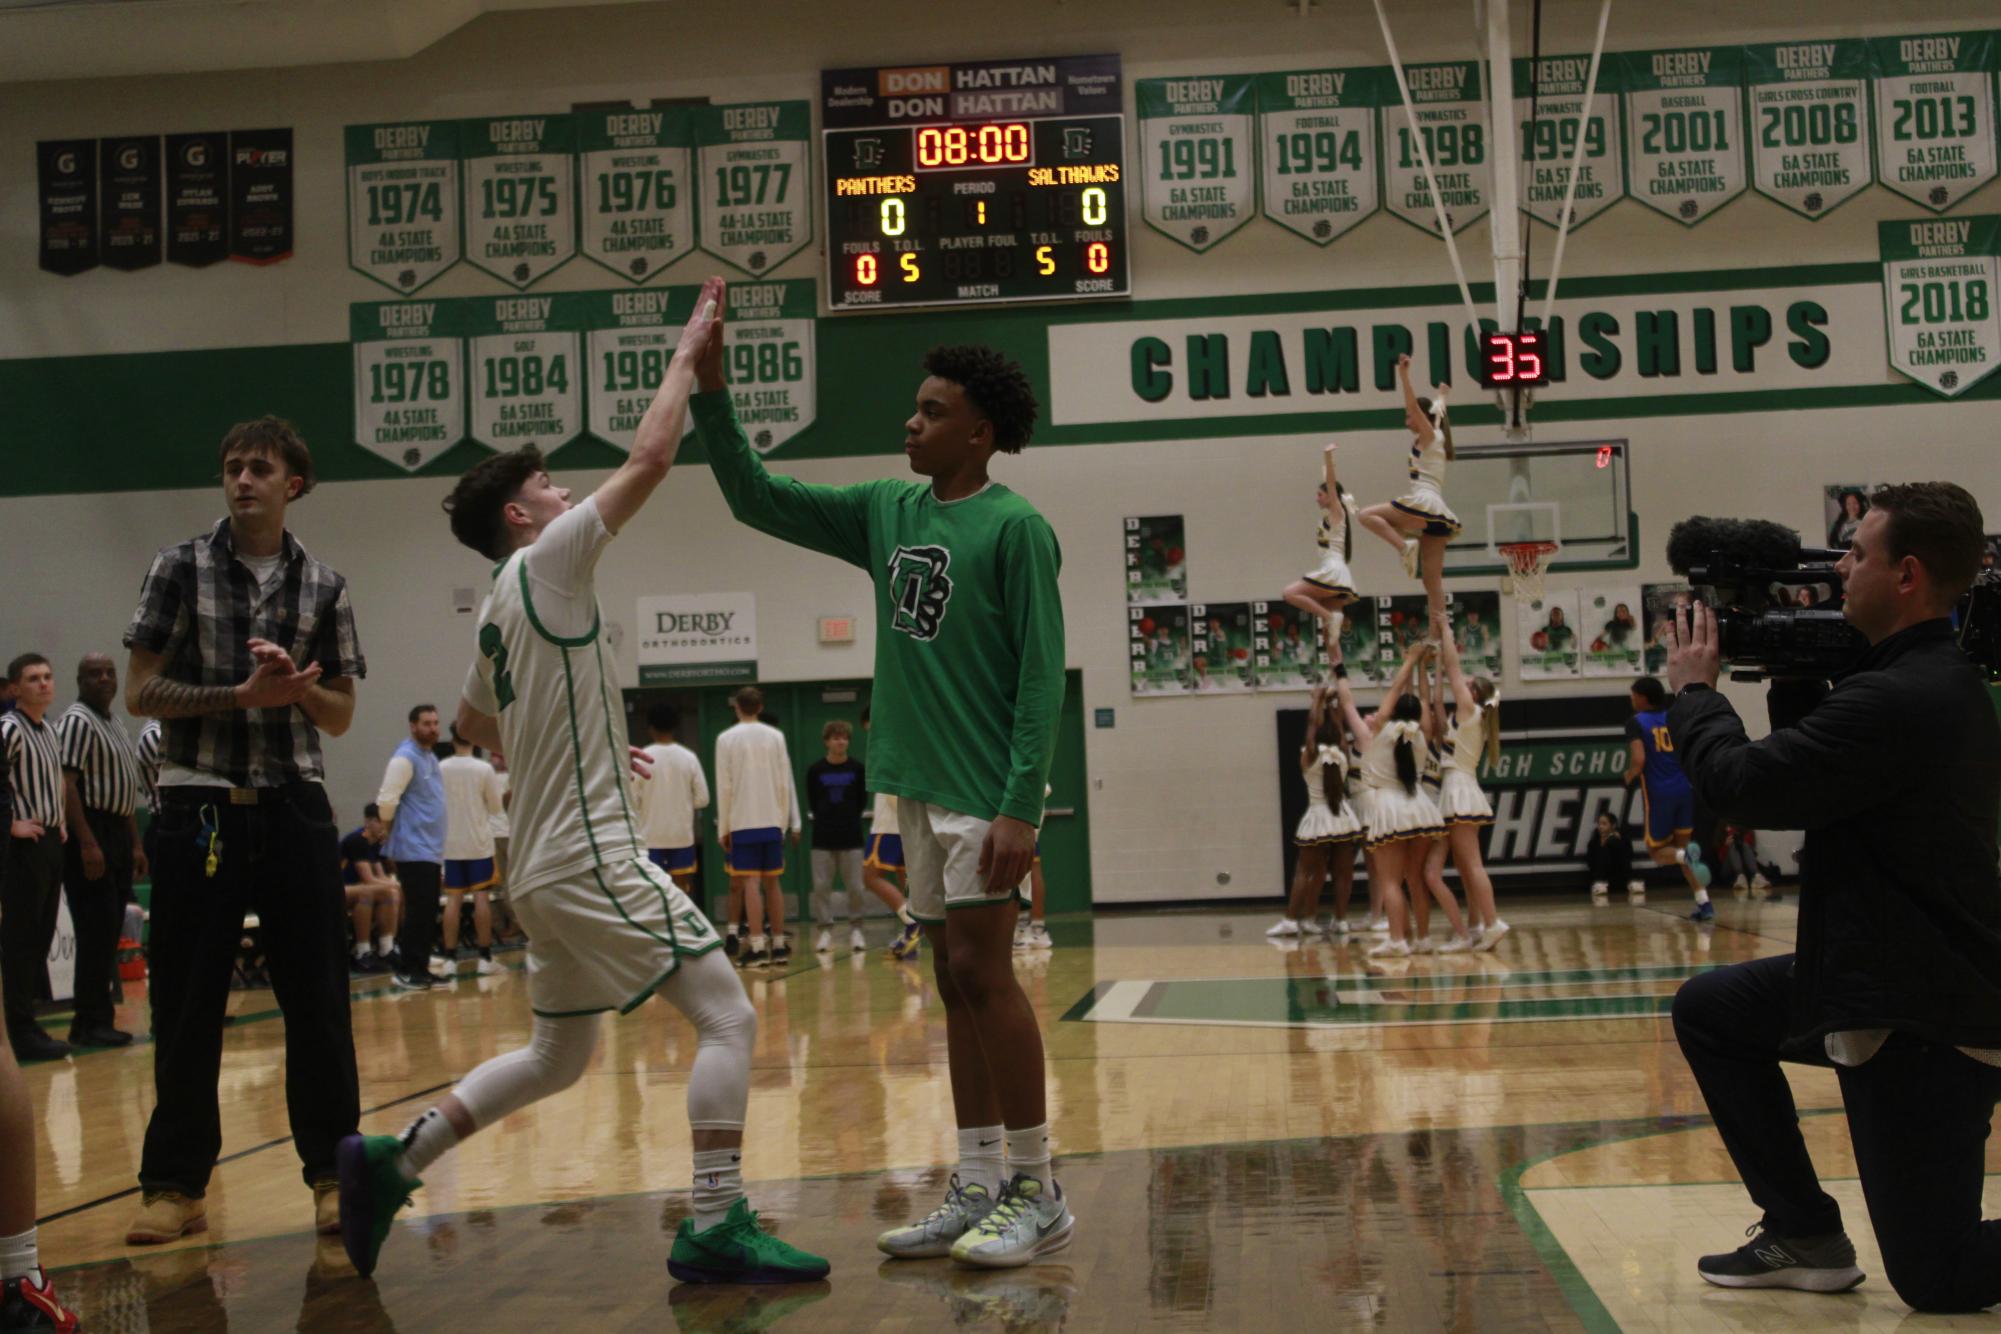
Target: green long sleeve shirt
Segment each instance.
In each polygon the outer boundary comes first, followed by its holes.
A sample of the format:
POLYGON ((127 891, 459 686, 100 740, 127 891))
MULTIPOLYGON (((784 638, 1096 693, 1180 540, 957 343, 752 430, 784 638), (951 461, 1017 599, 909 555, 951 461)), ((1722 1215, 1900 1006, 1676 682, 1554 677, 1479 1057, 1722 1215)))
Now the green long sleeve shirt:
POLYGON ((872 577, 877 613, 875 684, 868 758, 870 789, 928 802, 988 820, 1004 814, 1039 827, 1065 686, 1064 624, 1058 579, 1062 556, 1052 528, 1029 501, 998 483, 957 501, 940 502, 926 482, 882 480, 841 487, 809 484, 769 473, 747 443, 726 389, 695 394, 690 411, 732 515, 759 531, 861 567, 872 577))

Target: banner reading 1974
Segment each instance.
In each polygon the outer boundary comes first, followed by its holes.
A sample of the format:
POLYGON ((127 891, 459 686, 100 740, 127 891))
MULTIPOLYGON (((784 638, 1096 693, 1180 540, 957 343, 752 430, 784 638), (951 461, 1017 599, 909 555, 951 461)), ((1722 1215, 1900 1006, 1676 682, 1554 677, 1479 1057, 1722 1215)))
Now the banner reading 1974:
POLYGON ((1296 71, 1258 75, 1255 84, 1262 157, 1262 211, 1269 220, 1319 245, 1325 246, 1377 211, 1380 205, 1378 158, 1378 121, 1382 99, 1389 82, 1385 71, 1378 69, 1296 71))
POLYGON ((585 256, 634 283, 645 283, 694 250, 693 121, 687 108, 597 111, 578 114, 582 200, 582 246, 585 256))
POLYGON ((1996 304, 1997 287, 2001 285, 2001 216, 1988 215, 1932 220, 1878 223, 1890 357, 1894 369, 1946 398, 1960 395, 2001 366, 2001 310, 1996 304))
POLYGON ((1627 53, 1618 58, 1623 69, 1630 192, 1636 200, 1684 224, 1695 225, 1744 192, 1747 184, 1742 92, 1743 55, 1739 47, 1715 47, 1627 53))
POLYGON ((1422 156, 1408 114, 1397 98, 1382 116, 1385 206, 1393 214, 1435 236, 1441 235, 1431 186, 1421 163, 1428 161, 1438 185, 1448 225, 1455 234, 1488 213, 1487 118, 1480 67, 1475 61, 1405 65, 1404 73, 1422 138, 1422 156))
POLYGON ((420 290, 461 258, 459 127, 453 120, 347 126, 345 131, 349 263, 357 271, 405 295, 420 290))
POLYGON ((693 114, 698 156, 701 248, 753 276, 767 272, 809 244, 812 238, 809 154, 810 104, 801 100, 694 108, 693 114))
POLYGON ((1249 74, 1142 79, 1134 87, 1141 124, 1143 212, 1149 226, 1197 252, 1207 250, 1245 225, 1256 214, 1256 175, 1255 82, 1249 74))
POLYGON ((460 441, 465 433, 465 400, 463 380, 463 341, 460 335, 461 303, 434 300, 354 304, 350 311, 357 444, 413 473, 460 441))
POLYGON ((1997 166, 1994 62, 1998 44, 1992 32, 1874 39, 1877 151, 1880 179, 1889 188, 1936 212, 1948 209, 1993 180, 1997 166))
POLYGON ((1751 46, 1745 50, 1751 121, 1749 128, 1754 189, 1795 212, 1815 220, 1867 187, 1873 179, 1869 108, 1869 76, 1873 68, 1867 42, 1830 40, 1751 46))
POLYGON ((572 258, 576 249, 573 154, 576 146, 576 122, 566 114, 466 120, 461 123, 466 244, 469 262, 519 289, 530 285, 572 258))
POLYGON ((1590 73, 1589 54, 1516 60, 1513 73, 1521 158, 1521 207, 1534 218, 1558 227, 1580 134, 1585 142, 1572 203, 1572 227, 1592 219, 1625 197, 1625 141, 1620 132, 1618 96, 1611 86, 1610 62, 1601 60, 1588 111, 1583 106, 1590 73), (1536 90, 1533 120, 1528 92, 1533 78, 1536 90))
POLYGON ((470 349, 469 432, 473 439, 498 451, 510 451, 532 444, 548 455, 583 433, 582 338, 582 303, 572 295, 485 297, 461 303, 465 308, 463 331, 470 349))

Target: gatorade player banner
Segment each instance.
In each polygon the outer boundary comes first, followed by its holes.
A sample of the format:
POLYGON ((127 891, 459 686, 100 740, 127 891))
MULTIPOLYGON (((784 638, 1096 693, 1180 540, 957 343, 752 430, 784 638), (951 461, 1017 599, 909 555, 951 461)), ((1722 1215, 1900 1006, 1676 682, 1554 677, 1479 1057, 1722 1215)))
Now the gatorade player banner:
POLYGON ((1184 604, 1131 605, 1128 610, 1131 695, 1138 696, 1185 695, 1191 691, 1190 675, 1189 608, 1184 604))
POLYGON ((1518 609, 1516 618, 1520 655, 1520 675, 1522 680, 1568 680, 1578 678, 1581 670, 1581 645, 1578 638, 1579 596, 1577 589, 1556 589, 1518 609))
POLYGON ((1393 674, 1396 665, 1385 658, 1379 631, 1380 618, 1385 609, 1384 600, 1365 598, 1349 604, 1343 611, 1343 620, 1338 632, 1343 664, 1348 668, 1350 684, 1356 686, 1384 683, 1393 674))
POLYGON ((1187 596, 1187 573, 1185 561, 1185 523, 1182 515, 1128 517, 1124 519, 1125 572, 1128 603, 1169 600, 1184 601, 1187 596))
POLYGON ((1323 666, 1325 658, 1321 619, 1282 601, 1253 602, 1253 658, 1259 691, 1303 691, 1327 678, 1323 666))
MULTIPOLYGON (((1422 136, 1423 150, 1438 181, 1449 227, 1456 234, 1488 212, 1487 115, 1480 67, 1475 61, 1404 65, 1404 73, 1422 136)), ((1382 149, 1385 203, 1391 213, 1434 236, 1441 236, 1431 186, 1420 163, 1419 146, 1390 74, 1393 101, 1384 114, 1382 149)))
POLYGON ((1669 631, 1673 629, 1677 608, 1693 604, 1694 594, 1690 586, 1684 583, 1649 583, 1641 586, 1642 620, 1647 635, 1642 645, 1642 674, 1664 678, 1670 643, 1669 631))
POLYGON ((1255 91, 1254 75, 1218 75, 1137 80, 1134 90, 1140 121, 1144 218, 1149 226, 1194 251, 1204 252, 1244 226, 1257 213, 1255 91))
POLYGON ((1516 60, 1512 68, 1521 156, 1520 185, 1522 209, 1551 227, 1558 227, 1580 133, 1585 143, 1572 204, 1572 228, 1595 218, 1626 195, 1625 148, 1611 62, 1602 58, 1588 113, 1582 115, 1591 62, 1589 53, 1516 60), (1536 89, 1533 120, 1528 92, 1533 78, 1536 89))
POLYGON ((1992 180, 1997 169, 1995 79, 1998 42, 1993 32, 1873 39, 1878 173, 1883 185, 1938 213, 1950 208, 1992 180))
POLYGON ((345 132, 349 267, 404 295, 420 290, 461 259, 459 124, 451 120, 347 126, 345 132))
POLYGON ((413 473, 459 442, 465 435, 464 343, 461 334, 462 303, 434 301, 360 303, 350 306, 356 443, 413 473))
POLYGON ((693 153, 693 120, 686 108, 657 108, 643 111, 619 110, 580 113, 576 116, 580 150, 582 249, 585 256, 633 283, 646 283, 695 249, 695 210, 692 191, 693 153))
POLYGON ((166 135, 165 143, 166 260, 170 263, 203 268, 228 258, 228 136, 221 132, 166 135))
POLYGON ((101 260, 105 267, 130 272, 160 264, 162 256, 161 214, 162 202, 161 144, 158 136, 138 136, 101 140, 99 155, 101 215, 101 260))
POLYGON ((461 302, 461 330, 470 348, 469 435, 478 442, 503 453, 532 444, 548 455, 583 433, 582 308, 578 298, 569 295, 484 297, 461 302))
MULTIPOLYGON (((725 336, 725 372, 737 416, 755 452, 766 456, 812 425, 816 415, 816 294, 811 278, 786 281, 739 282, 728 285, 725 336)), ((689 287, 683 325, 691 312, 697 287, 689 287)), ((694 429, 691 415, 686 430, 694 429)))
POLYGON ((1581 673, 1586 677, 1616 677, 1631 678, 1642 675, 1643 653, 1647 639, 1643 619, 1645 610, 1639 585, 1608 588, 1579 590, 1579 637, 1585 640, 1581 673))
POLYGON ((1376 599, 1376 634, 1381 681, 1388 681, 1401 665, 1409 648, 1429 637, 1429 607, 1427 597, 1422 593, 1393 595, 1376 599))
POLYGON ((467 257, 472 264, 518 289, 526 288, 571 259, 575 253, 574 179, 575 121, 567 114, 465 120, 459 125, 467 257))
POLYGON ((1500 594, 1494 591, 1449 593, 1448 610, 1460 654, 1462 671, 1467 677, 1486 676, 1497 684, 1502 680, 1502 650, 1500 628, 1500 594))
POLYGON ((1943 397, 1956 397, 1992 373, 2001 362, 2001 314, 1997 314, 1997 282, 2001 282, 2001 216, 1989 215, 1946 219, 1878 223, 1886 322, 1892 367, 1943 397))
POLYGON ((1754 45, 1745 49, 1745 77, 1749 91, 1752 188, 1797 213, 1816 220, 1873 183, 1873 159, 1869 117, 1871 58, 1866 41, 1825 41, 1754 45))
POLYGON ((698 152, 699 239, 701 248, 741 270, 759 276, 807 246, 812 240, 809 140, 811 114, 809 102, 798 100, 693 108, 692 117, 698 152))
POLYGON ((1255 82, 1262 164, 1262 208, 1264 217, 1319 246, 1328 244, 1380 209, 1378 120, 1385 90, 1390 87, 1386 69, 1307 70, 1258 75, 1255 82))
POLYGON ((53 274, 69 277, 96 267, 99 261, 97 143, 93 139, 41 141, 37 145, 40 216, 39 268, 53 274))
POLYGON ((1247 603, 1190 605, 1191 684, 1195 693, 1244 693, 1255 689, 1251 604, 1247 603))
POLYGON ((294 242, 294 188, 293 131, 289 128, 230 132, 229 224, 231 260, 260 266, 284 261, 292 257, 294 242))
POLYGON ((1638 201, 1686 225, 1697 224, 1745 191, 1747 184, 1742 88, 1744 55, 1739 47, 1702 48, 1626 53, 1618 58, 1624 95, 1630 194, 1638 201))
POLYGON ((655 395, 687 321, 691 317, 698 286, 576 294, 586 335, 588 379, 588 427, 592 436, 620 450, 629 451, 639 423, 655 395))

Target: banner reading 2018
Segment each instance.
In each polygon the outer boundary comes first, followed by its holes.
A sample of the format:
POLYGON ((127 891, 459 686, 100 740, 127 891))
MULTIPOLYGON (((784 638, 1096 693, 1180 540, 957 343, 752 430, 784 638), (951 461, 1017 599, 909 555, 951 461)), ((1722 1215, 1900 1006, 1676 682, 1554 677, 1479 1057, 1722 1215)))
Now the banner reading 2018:
POLYGON ((1986 216, 1879 223, 1879 245, 1883 267, 1883 292, 1893 368, 1944 397, 1958 396, 2001 367, 2001 309, 1995 300, 2001 285, 2001 216, 1986 216))
POLYGON ((810 106, 802 100, 695 108, 693 115, 699 162, 700 248, 755 276, 769 271, 812 242, 809 148, 810 106))
POLYGON ((1746 190, 1747 181, 1741 86, 1743 54, 1739 47, 1717 47, 1626 53, 1622 57, 1631 195, 1642 203, 1684 224, 1695 225, 1746 190))
POLYGON ((576 250, 573 155, 576 145, 576 123, 568 114, 471 119, 461 123, 467 251, 471 263, 521 290, 573 258, 576 250))
POLYGON ((1255 83, 1250 75, 1217 75, 1138 80, 1134 89, 1141 122, 1143 212, 1149 226, 1197 252, 1207 250, 1245 225, 1256 213, 1255 83))

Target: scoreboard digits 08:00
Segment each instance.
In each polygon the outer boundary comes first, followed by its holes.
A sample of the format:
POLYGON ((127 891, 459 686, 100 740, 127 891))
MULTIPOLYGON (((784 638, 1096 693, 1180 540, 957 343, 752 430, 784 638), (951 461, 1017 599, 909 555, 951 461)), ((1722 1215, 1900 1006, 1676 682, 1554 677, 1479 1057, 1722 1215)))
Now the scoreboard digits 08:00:
POLYGON ((1116 297, 1130 295, 1123 160, 1124 122, 1119 57, 1112 55, 823 71, 823 152, 827 189, 829 304, 834 310, 1116 297))

